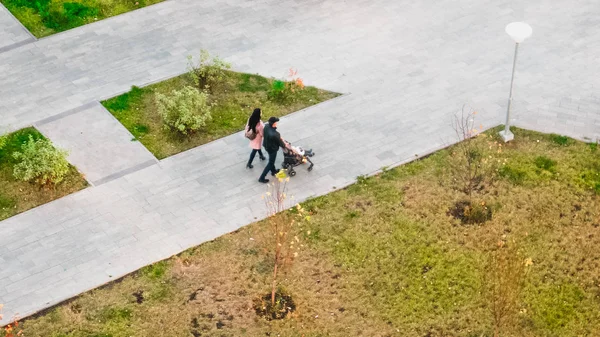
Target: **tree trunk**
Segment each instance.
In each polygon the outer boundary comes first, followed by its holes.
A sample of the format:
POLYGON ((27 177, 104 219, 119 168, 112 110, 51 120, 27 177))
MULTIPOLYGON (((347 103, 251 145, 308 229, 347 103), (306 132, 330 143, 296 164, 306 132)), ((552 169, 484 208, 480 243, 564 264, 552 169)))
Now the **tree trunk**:
POLYGON ((277 277, 278 264, 276 261, 274 268, 273 280, 272 285, 271 301, 273 306, 275 305, 275 295, 276 291, 277 277))

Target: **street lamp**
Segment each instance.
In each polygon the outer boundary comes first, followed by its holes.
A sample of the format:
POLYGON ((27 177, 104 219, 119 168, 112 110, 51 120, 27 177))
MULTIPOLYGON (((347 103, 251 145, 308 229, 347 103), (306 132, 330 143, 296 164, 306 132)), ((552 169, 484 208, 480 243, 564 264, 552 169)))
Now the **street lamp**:
POLYGON ((513 64, 510 91, 508 102, 507 113, 506 118, 505 129, 499 132, 505 143, 514 139, 514 134, 510 130, 510 112, 512 100, 514 79, 517 56, 519 44, 523 42, 526 39, 531 36, 532 32, 532 28, 527 24, 523 22, 514 22, 507 25, 505 29, 506 33, 516 42, 513 64))

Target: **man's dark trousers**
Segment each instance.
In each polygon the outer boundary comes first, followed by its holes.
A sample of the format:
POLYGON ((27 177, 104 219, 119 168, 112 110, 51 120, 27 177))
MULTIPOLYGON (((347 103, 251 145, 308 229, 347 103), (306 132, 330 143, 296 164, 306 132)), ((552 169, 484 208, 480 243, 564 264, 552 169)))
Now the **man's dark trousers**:
POLYGON ((275 166, 275 163, 278 151, 274 151, 272 152, 268 152, 268 158, 269 156, 268 162, 259 179, 259 181, 261 181, 265 180, 266 176, 269 171, 274 175, 277 173, 275 166))

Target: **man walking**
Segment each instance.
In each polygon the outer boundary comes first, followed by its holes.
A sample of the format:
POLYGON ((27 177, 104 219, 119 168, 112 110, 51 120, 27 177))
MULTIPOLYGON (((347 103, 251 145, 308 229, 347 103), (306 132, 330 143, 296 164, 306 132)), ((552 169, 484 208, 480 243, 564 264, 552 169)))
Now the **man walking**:
POLYGON ((269 157, 268 162, 260 177, 258 181, 262 183, 267 183, 270 181, 265 177, 270 170, 273 177, 278 171, 275 167, 275 162, 279 148, 282 147, 282 148, 286 146, 281 138, 280 134, 277 130, 277 124, 280 118, 274 117, 270 117, 267 124, 264 127, 263 135, 264 134, 263 146, 267 152, 269 157))

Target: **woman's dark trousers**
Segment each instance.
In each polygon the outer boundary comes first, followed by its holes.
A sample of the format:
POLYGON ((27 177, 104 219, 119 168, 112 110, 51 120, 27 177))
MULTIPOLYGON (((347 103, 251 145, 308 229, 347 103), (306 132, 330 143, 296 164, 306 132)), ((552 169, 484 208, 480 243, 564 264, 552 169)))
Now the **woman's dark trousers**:
POLYGON ((259 149, 253 149, 251 152, 249 160, 247 164, 247 166, 253 165, 252 164, 252 163, 255 157, 256 153, 258 153, 260 158, 262 158, 264 157, 262 151, 259 149))

